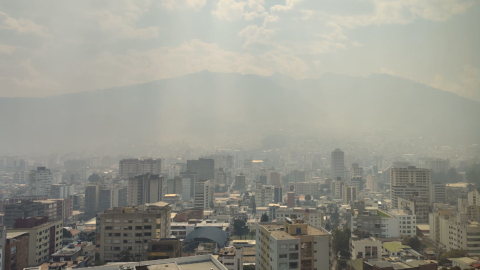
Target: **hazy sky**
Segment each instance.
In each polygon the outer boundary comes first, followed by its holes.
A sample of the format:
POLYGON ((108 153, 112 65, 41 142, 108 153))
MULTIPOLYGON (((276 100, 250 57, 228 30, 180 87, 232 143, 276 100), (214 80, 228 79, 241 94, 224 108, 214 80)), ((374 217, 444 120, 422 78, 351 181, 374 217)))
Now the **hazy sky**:
POLYGON ((128 1, 124 0, 30 1, 0 1, 0 96, 43 96, 133 84, 192 73, 206 69, 217 72, 235 72, 267 75, 278 72, 297 78, 314 78, 328 72, 367 77, 370 73, 388 73, 417 81, 480 101, 480 2, 456 0, 285 0, 184 0, 128 1))

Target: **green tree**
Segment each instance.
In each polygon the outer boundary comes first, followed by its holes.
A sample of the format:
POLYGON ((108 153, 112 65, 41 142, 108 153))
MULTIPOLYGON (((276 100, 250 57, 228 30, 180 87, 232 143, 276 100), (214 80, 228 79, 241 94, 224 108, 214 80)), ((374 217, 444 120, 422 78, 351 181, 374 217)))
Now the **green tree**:
POLYGON ((255 196, 252 196, 250 197, 252 209, 252 214, 254 214, 255 216, 256 212, 256 207, 255 196))
POLYGON ((267 214, 265 213, 263 213, 261 217, 260 223, 261 222, 268 222, 269 220, 269 218, 267 214))
POLYGON ((438 260, 438 264, 441 265, 448 263, 447 257, 448 258, 456 258, 463 257, 467 256, 467 252, 466 250, 458 249, 452 249, 451 251, 445 252, 441 254, 438 260))
POLYGON ((244 235, 246 235, 249 231, 248 227, 246 225, 245 221, 240 219, 235 219, 234 222, 233 227, 234 231, 234 235, 236 235, 240 237, 240 238, 244 235))
POLYGON ((72 238, 72 235, 70 231, 64 228, 63 229, 63 238, 72 238))
POLYGON ((338 228, 335 228, 332 235, 333 235, 332 240, 332 248, 335 254, 336 254, 340 253, 342 257, 348 257, 350 256, 349 245, 349 240, 351 236, 351 233, 349 228, 347 226, 347 228, 343 230, 339 230, 338 228))
POLYGON ((409 246, 413 249, 417 251, 419 251, 421 248, 422 244, 420 240, 417 236, 412 236, 414 237, 404 237, 401 244, 409 246))
POLYGON ((312 196, 310 194, 306 194, 308 195, 305 195, 305 200, 309 202, 310 200, 311 202, 312 196))
POLYGON ((119 261, 122 262, 130 262, 135 261, 135 257, 131 254, 129 250, 124 250, 119 253, 119 261))
POLYGON ((343 270, 347 268, 347 260, 343 259, 339 259, 337 262, 336 269, 339 270, 343 270))

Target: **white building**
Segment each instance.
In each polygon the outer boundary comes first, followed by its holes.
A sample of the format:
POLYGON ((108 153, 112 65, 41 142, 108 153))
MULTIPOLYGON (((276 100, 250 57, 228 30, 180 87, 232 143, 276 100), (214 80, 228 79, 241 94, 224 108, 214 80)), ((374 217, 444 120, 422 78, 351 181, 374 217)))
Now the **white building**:
POLYGON ((333 178, 335 179, 338 177, 345 179, 345 167, 344 156, 344 152, 339 149, 335 149, 331 154, 331 166, 333 173, 333 178))
POLYGON ((324 226, 324 213, 320 210, 313 208, 307 208, 307 209, 299 207, 292 208, 288 208, 285 206, 280 206, 276 213, 277 217, 277 220, 282 220, 282 221, 286 218, 290 218, 293 220, 297 219, 301 219, 307 224, 313 227, 319 228, 324 226))
POLYGON ((53 174, 49 171, 51 170, 44 168, 46 167, 38 167, 37 170, 31 170, 29 174, 29 194, 32 195, 37 195, 50 196, 51 192, 51 186, 53 183, 53 174))
POLYGON ((343 202, 344 204, 348 204, 353 201, 356 201, 357 199, 358 188, 357 186, 347 185, 349 186, 345 185, 343 187, 342 198, 343 196, 343 202))
POLYGON ((360 258, 367 259, 376 259, 380 260, 382 257, 382 242, 379 240, 372 237, 366 238, 360 238, 354 235, 352 235, 350 239, 350 244, 351 260, 360 259, 360 258))
POLYGON ((274 187, 269 185, 262 185, 262 183, 257 182, 256 184, 255 195, 255 199, 256 207, 267 207, 273 202, 274 196, 274 187))
POLYGON ((445 203, 446 201, 446 184, 444 183, 431 183, 430 188, 430 202, 431 204, 436 203, 445 203))
POLYGON ((410 166, 406 168, 391 168, 391 172, 390 178, 391 182, 390 189, 390 196, 392 203, 392 208, 398 209, 398 197, 410 197, 416 195, 430 198, 430 192, 429 192, 431 180, 430 179, 430 170, 426 169, 417 168, 414 166, 410 166))
POLYGON ((294 183, 294 188, 295 196, 305 195, 318 196, 319 196, 320 192, 320 183, 318 182, 298 182, 294 183))
POLYGON ((213 209, 214 207, 214 194, 215 188, 213 179, 211 180, 203 181, 199 181, 195 182, 195 198, 194 205, 196 208, 205 209, 213 209))
POLYGON ((368 175, 366 179, 366 188, 370 190, 372 192, 377 192, 378 190, 378 180, 376 176, 374 175, 368 175))
POLYGON ((227 247, 220 249, 218 256, 218 261, 222 263, 228 270, 234 270, 243 269, 243 248, 236 248, 232 246, 233 247, 227 247))

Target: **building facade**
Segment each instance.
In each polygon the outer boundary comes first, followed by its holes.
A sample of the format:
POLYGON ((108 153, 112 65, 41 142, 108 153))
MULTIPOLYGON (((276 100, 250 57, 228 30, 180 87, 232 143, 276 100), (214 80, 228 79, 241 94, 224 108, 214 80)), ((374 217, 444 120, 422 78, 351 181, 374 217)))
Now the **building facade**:
POLYGON ((397 209, 398 207, 398 197, 409 197, 413 195, 417 195, 422 197, 426 197, 430 199, 430 192, 429 192, 431 180, 430 179, 430 170, 426 169, 417 168, 414 166, 409 166, 406 168, 391 168, 391 173, 390 177, 391 181, 390 188, 391 196, 392 208, 397 209))
POLYGON ((164 177, 147 173, 143 175, 138 175, 128 180, 128 189, 127 202, 129 206, 137 205, 141 205, 147 203, 153 203, 157 202, 162 201, 164 193, 164 177))
POLYGON ((162 174, 164 161, 161 159, 154 159, 150 158, 140 159, 135 158, 133 159, 124 159, 120 161, 119 166, 119 173, 122 178, 131 178, 140 175, 151 174, 158 175, 162 174))
POLYGON ((97 230, 100 235, 100 259, 106 262, 115 262, 121 260, 120 254, 122 250, 127 250, 135 256, 135 259, 140 260, 144 255, 144 251, 148 249, 148 241, 153 239, 170 238, 171 211, 171 207, 168 203, 162 202, 157 202, 152 204, 146 204, 133 207, 115 207, 97 214, 97 230))

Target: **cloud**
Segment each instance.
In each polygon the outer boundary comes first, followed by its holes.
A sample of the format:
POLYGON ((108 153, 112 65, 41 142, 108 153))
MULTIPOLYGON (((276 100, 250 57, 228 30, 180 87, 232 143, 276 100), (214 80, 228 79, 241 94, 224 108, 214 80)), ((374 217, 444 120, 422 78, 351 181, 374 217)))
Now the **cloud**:
POLYGON ((380 71, 381 74, 386 74, 393 75, 395 74, 394 71, 386 69, 387 68, 381 68, 380 71))
POLYGON ((17 19, 10 17, 7 13, 0 11, 0 29, 9 30, 14 31, 20 34, 30 34, 45 38, 48 37, 52 37, 48 30, 45 26, 39 25, 34 22, 30 20, 21 18, 17 19))
POLYGON ((243 46, 245 48, 247 48, 255 44, 262 44, 264 45, 270 43, 271 39, 275 32, 271 29, 269 29, 255 25, 249 25, 238 33, 238 36, 243 37, 245 38, 245 42, 243 46))
POLYGON ((207 0, 160 0, 160 5, 164 8, 171 11, 172 10, 178 9, 191 8, 197 11, 201 10, 206 4, 207 0))
POLYGON ((286 0, 286 4, 284 5, 275 5, 270 8, 271 13, 272 12, 279 11, 285 11, 293 9, 295 5, 304 0, 286 0))
POLYGON ((16 48, 13 46, 6 45, 4 44, 0 44, 0 54, 12 54, 15 50, 16 48))
POLYGON ((217 4, 216 9, 211 12, 213 16, 220 20, 229 21, 234 21, 243 19, 246 20, 252 20, 261 17, 267 16, 264 6, 264 0, 249 0, 245 1, 227 0, 220 0, 217 4))
POLYGON ((96 20, 103 31, 109 31, 115 34, 117 38, 132 38, 149 39, 158 37, 160 28, 156 26, 152 26, 143 28, 136 28, 135 25, 141 15, 138 13, 130 12, 119 15, 114 15, 111 11, 107 10, 101 10, 99 11, 94 11, 90 13, 91 17, 96 20))
POLYGON ((455 15, 461 14, 473 5, 473 1, 455 0, 433 0, 429 1, 419 0, 373 0, 374 9, 372 14, 366 14, 349 16, 331 15, 332 20, 339 25, 351 28, 372 25, 391 25, 395 24, 400 25, 410 24, 417 18, 421 18, 434 21, 444 21, 455 15))
POLYGON ((439 74, 436 74, 430 86, 447 91, 453 92, 461 96, 480 101, 480 69, 473 67, 469 65, 465 65, 456 81, 451 81, 444 77, 439 74))

